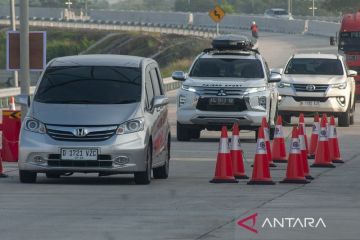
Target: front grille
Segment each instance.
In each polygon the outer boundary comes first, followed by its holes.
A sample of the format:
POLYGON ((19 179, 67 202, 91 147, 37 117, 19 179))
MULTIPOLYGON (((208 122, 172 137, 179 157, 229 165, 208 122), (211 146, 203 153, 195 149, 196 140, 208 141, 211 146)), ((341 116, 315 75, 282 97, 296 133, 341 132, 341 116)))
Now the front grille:
POLYGON ((210 98, 200 98, 198 101, 196 108, 199 110, 204 111, 208 111, 227 112, 239 112, 247 110, 247 107, 244 99, 234 99, 234 104, 232 105, 210 105, 209 102, 210 98))
POLYGON ((298 102, 305 101, 313 101, 326 102, 328 99, 328 97, 297 97, 293 96, 294 100, 298 102))
MULTIPOLYGON (((60 154, 49 154, 48 159, 51 160, 60 160, 61 156, 60 154)), ((98 160, 109 160, 110 162, 111 158, 111 155, 98 155, 98 160)))
POLYGON ((93 161, 75 160, 48 160, 48 166, 53 167, 112 167, 112 161, 93 161))
POLYGON ((104 141, 112 137, 115 133, 117 128, 116 126, 106 127, 75 127, 57 126, 47 125, 47 132, 50 137, 56 140, 63 141, 85 142, 104 141), (73 135, 74 130, 78 128, 86 128, 88 132, 89 133, 85 136, 81 137, 73 135))
POLYGON ((204 88, 199 91, 203 95, 218 96, 220 90, 222 90, 226 95, 227 96, 236 96, 243 95, 245 91, 245 88, 204 88))
POLYGON ((329 85, 325 84, 293 84, 294 88, 297 92, 319 92, 323 93, 327 91, 329 85), (308 86, 311 85, 315 86, 315 89, 312 91, 307 90, 307 86, 308 86))

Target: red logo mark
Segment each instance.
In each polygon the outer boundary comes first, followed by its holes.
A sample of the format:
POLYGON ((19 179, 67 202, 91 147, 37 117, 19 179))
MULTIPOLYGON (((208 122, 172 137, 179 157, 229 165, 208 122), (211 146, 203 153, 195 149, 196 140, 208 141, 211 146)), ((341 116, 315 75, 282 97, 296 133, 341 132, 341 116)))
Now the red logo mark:
POLYGON ((243 219, 238 221, 237 224, 242 227, 254 233, 258 233, 258 232, 254 227, 256 224, 256 219, 258 215, 256 212, 255 214, 253 214, 243 219), (250 220, 252 220, 252 222, 251 226, 246 224, 244 224, 250 220))

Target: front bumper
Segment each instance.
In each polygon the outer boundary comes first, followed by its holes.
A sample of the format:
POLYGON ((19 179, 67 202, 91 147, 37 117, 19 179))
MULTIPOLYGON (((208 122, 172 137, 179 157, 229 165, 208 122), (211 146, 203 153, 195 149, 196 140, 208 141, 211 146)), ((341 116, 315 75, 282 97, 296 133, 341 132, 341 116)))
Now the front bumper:
POLYGON ((24 170, 38 172, 47 172, 51 171, 58 172, 81 172, 88 173, 92 172, 101 173, 131 173, 145 170, 145 164, 147 144, 142 133, 134 133, 122 135, 115 135, 106 141, 94 142, 82 142, 60 141, 54 140, 46 134, 39 134, 23 130, 21 133, 19 151, 19 169, 24 170), (79 160, 75 161, 60 160, 60 148, 94 148, 98 149, 98 161, 87 161, 92 164, 87 164, 86 161, 79 160))

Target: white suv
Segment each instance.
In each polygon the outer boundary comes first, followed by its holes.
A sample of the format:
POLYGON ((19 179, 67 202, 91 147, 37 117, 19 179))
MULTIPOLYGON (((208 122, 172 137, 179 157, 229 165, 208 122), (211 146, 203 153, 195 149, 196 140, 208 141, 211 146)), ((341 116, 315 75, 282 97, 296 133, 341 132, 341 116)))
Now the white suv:
POLYGON ((207 49, 196 58, 188 74, 181 72, 177 72, 173 73, 173 79, 177 80, 184 81, 182 88, 178 91, 177 98, 177 139, 180 141, 188 141, 191 139, 198 139, 200 136, 200 131, 204 129, 211 130, 220 130, 222 125, 226 125, 230 127, 234 122, 238 122, 242 130, 257 130, 261 123, 263 117, 266 117, 272 130, 274 129, 274 120, 277 115, 277 108, 278 94, 276 86, 276 82, 281 81, 281 74, 271 74, 264 59, 257 50, 252 49, 253 44, 249 47, 246 38, 234 35, 225 35, 218 38, 213 41, 213 49, 207 49))
POLYGON ((339 126, 348 126, 354 122, 355 102, 355 82, 353 77, 358 73, 356 71, 348 70, 342 56, 330 54, 296 54, 290 58, 282 75, 282 80, 278 85, 278 89, 281 99, 279 103, 279 114, 283 116, 284 121, 290 123, 291 116, 296 116, 303 112, 305 115, 312 116, 316 113, 328 113, 338 117, 338 122, 339 126))

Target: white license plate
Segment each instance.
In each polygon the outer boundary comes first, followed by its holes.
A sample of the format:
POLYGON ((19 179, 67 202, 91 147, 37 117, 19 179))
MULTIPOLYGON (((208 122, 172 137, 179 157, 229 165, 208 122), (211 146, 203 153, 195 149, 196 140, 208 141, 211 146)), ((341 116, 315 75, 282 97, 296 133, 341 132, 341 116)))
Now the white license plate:
POLYGON ((319 105, 319 101, 302 101, 302 105, 313 106, 315 106, 319 105))
POLYGON ((63 148, 59 151, 61 151, 61 160, 98 160, 98 149, 90 149, 92 148, 86 149, 79 149, 67 148, 63 148))

